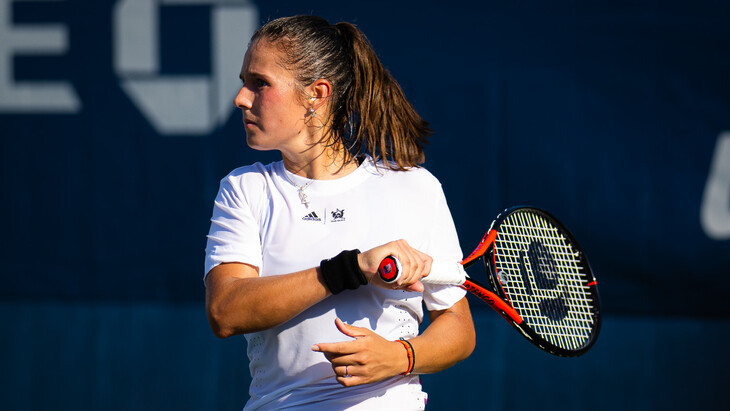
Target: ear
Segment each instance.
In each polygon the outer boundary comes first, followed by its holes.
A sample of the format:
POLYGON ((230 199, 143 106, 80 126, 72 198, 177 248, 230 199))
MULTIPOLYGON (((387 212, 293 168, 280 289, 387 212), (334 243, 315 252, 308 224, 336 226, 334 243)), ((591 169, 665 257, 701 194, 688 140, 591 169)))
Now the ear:
POLYGON ((308 88, 309 94, 309 98, 307 101, 310 107, 314 108, 316 110, 318 109, 327 102, 327 98, 331 95, 332 91, 332 87, 330 82, 325 79, 318 79, 313 82, 308 88))

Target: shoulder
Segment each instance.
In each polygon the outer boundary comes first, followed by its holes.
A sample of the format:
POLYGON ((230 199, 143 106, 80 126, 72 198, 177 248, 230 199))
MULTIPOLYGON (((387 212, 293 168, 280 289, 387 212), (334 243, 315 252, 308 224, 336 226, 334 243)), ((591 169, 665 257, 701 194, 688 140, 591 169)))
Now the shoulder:
POLYGON ((257 188, 263 188, 267 185, 275 171, 275 169, 278 163, 271 163, 267 165, 258 162, 253 164, 240 167, 233 170, 221 180, 221 187, 227 186, 235 190, 254 190, 257 188))
POLYGON ((417 167, 409 169, 402 173, 406 173, 410 178, 423 184, 432 186, 436 186, 440 187, 441 185, 440 181, 429 171, 425 168, 421 167, 417 167))
POLYGON ((260 203, 270 197, 273 176, 277 166, 277 162, 266 165, 257 163, 237 168, 221 179, 218 193, 217 200, 228 204, 232 206, 242 206, 247 203, 250 206, 260 203))
POLYGON ((441 183, 434 175, 425 168, 421 167, 415 167, 402 171, 397 171, 390 168, 384 163, 379 161, 375 166, 380 174, 386 179, 398 184, 402 184, 414 190, 441 191, 441 183))

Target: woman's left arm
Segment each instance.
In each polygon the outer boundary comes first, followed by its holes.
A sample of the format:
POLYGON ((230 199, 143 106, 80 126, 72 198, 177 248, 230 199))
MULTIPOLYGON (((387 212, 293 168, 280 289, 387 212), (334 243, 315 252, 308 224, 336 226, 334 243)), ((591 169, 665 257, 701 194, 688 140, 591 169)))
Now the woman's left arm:
MULTIPOLYGON (((316 344, 312 349, 324 353, 327 359, 331 362, 337 381, 344 386, 352 386, 376 382, 408 371, 409 363, 406 349, 401 343, 384 339, 370 330, 345 324, 338 320, 336 326, 344 334, 354 338, 352 341, 316 344)), ((415 365, 412 373, 422 374, 439 372, 467 358, 472 352, 475 346, 475 332, 467 300, 465 296, 450 308, 443 310, 429 312, 431 323, 422 334, 409 340, 415 354, 415 365)))
POLYGON ((415 355, 415 364, 413 372, 419 374, 436 373, 452 366, 468 357, 474 351, 476 340, 474 327, 467 299, 466 296, 449 308, 444 310, 429 312, 430 324, 421 335, 408 341, 412 344, 415 355))

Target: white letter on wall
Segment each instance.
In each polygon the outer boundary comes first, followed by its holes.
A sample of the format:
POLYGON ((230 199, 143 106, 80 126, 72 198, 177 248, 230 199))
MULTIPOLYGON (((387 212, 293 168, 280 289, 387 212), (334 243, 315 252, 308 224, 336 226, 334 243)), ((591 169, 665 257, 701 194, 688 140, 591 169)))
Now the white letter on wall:
POLYGON ((716 240, 730 239, 730 130, 719 135, 715 149, 701 205, 700 216, 701 224, 707 236, 716 240))
POLYGON ((11 113, 75 113, 81 110, 81 103, 74 89, 70 84, 65 82, 38 81, 14 82, 13 55, 64 54, 68 48, 68 34, 64 25, 24 25, 20 27, 13 25, 12 9, 11 0, 0 0, 0 112, 11 113))
POLYGON ((234 109, 232 102, 240 86, 239 73, 244 51, 250 38, 257 26, 258 14, 257 8, 251 2, 236 0, 121 0, 114 6, 114 66, 122 88, 156 130, 161 135, 204 135, 209 133, 217 126, 224 123, 234 109), (159 10, 160 5, 181 6, 209 3, 213 8, 211 15, 211 25, 213 32, 211 36, 212 75, 167 76, 159 73, 159 10))

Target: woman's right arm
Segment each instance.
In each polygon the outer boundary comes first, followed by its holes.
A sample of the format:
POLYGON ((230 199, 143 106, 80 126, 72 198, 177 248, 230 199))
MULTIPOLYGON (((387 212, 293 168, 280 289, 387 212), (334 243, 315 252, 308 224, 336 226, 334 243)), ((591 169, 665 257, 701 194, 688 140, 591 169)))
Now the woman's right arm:
MULTIPOLYGON (((319 267, 315 267, 289 274, 266 276, 259 276, 259 269, 252 265, 241 263, 223 263, 211 269, 205 279, 206 289, 206 310, 209 322, 215 335, 221 338, 264 330, 282 324, 330 295, 330 291, 327 287, 319 267)), ((358 264, 371 285, 392 289, 398 288, 413 291, 424 291, 419 279, 430 272, 431 258, 427 255, 410 247, 406 241, 398 240, 374 248, 358 255, 358 264), (398 283, 386 284, 379 280, 377 272, 380 261, 388 255, 394 255, 400 259, 403 266, 403 275, 398 283)))
POLYGON ((212 268, 206 278, 206 310, 209 322, 215 335, 221 338, 268 329, 287 321, 331 294, 324 283, 319 267, 313 268, 290 274, 260 277, 257 267, 242 263, 225 263, 212 268))

